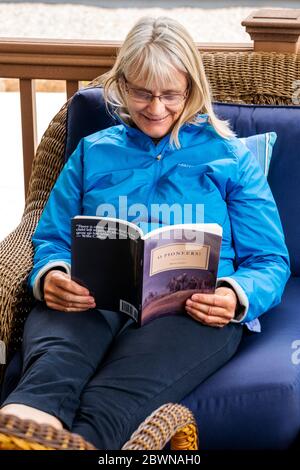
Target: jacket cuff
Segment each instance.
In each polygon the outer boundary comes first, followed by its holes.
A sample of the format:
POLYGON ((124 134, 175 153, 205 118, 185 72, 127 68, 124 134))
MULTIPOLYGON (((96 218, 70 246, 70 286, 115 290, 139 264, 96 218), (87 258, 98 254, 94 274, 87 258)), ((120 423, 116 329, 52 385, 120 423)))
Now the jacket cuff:
POLYGON ((38 272, 34 281, 33 288, 33 294, 36 299, 42 301, 44 297, 43 294, 42 284, 41 281, 44 275, 49 271, 55 268, 59 268, 65 271, 66 273, 71 275, 71 265, 63 261, 53 261, 49 263, 48 263, 39 271, 38 272))
POLYGON ((236 323, 240 323, 244 321, 246 317, 249 307, 249 301, 247 296, 245 292, 241 286, 234 279, 230 277, 222 277, 217 279, 216 287, 220 287, 223 285, 224 287, 227 283, 228 284, 232 287, 234 291, 237 296, 239 303, 239 309, 235 316, 235 318, 231 320, 231 322, 236 323))

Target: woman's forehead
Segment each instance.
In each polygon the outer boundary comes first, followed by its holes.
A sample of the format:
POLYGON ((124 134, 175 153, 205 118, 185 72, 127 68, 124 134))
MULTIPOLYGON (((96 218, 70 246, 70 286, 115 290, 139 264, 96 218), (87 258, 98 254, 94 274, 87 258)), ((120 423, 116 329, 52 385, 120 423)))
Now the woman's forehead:
POLYGON ((186 79, 186 70, 180 59, 173 53, 154 44, 149 44, 137 53, 137 51, 127 58, 124 71, 126 79, 144 88, 151 89, 166 89, 184 86, 186 79))
POLYGON ((162 70, 153 73, 151 70, 141 72, 135 71, 131 73, 129 72, 126 77, 131 83, 133 85, 146 90, 154 90, 167 91, 185 89, 187 85, 187 81, 186 74, 172 67, 164 73, 162 70))

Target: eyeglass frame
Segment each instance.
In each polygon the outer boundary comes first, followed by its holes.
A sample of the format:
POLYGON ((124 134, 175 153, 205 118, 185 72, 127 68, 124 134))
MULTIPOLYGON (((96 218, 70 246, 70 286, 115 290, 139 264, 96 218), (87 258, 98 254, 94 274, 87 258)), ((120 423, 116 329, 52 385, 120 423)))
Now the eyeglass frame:
POLYGON ((167 93, 159 95, 153 95, 150 91, 144 90, 134 87, 131 86, 125 77, 123 77, 123 78, 125 85, 126 90, 128 94, 129 90, 138 90, 143 92, 149 96, 149 100, 145 100, 137 101, 137 100, 133 98, 136 102, 143 103, 152 103, 152 102, 154 98, 158 98, 165 106, 177 106, 179 105, 187 99, 189 90, 189 86, 187 86, 187 87, 183 93, 167 93), (175 96, 182 97, 182 100, 175 104, 167 104, 167 105, 160 99, 165 96, 171 96, 169 95, 175 96))

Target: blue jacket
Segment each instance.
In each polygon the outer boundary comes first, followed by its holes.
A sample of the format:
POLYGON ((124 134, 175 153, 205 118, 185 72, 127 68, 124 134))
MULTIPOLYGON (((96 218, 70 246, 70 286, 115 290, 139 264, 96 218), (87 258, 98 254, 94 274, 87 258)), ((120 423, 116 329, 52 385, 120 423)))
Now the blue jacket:
POLYGON ((156 146, 151 138, 138 129, 128 126, 124 123, 98 132, 82 139, 64 167, 52 191, 33 237, 35 251, 33 268, 28 280, 36 298, 41 299, 40 279, 51 267, 60 266, 70 273, 70 219, 77 214, 115 216, 138 223, 146 231, 158 226, 148 224, 151 218, 159 226, 165 223, 200 222, 220 224, 223 228, 223 237, 218 275, 218 286, 227 281, 236 291, 243 309, 238 321, 249 322, 280 302, 283 289, 290 274, 288 254, 276 205, 265 177, 256 159, 237 138, 222 139, 207 121, 207 115, 203 115, 203 124, 183 124, 179 134, 181 150, 170 145, 168 134, 156 146), (189 220, 165 220, 163 215, 151 212, 153 205, 174 204, 193 208, 189 220), (136 216, 142 206, 148 208, 148 216, 140 210, 140 217, 136 216), (127 195, 127 210, 123 204, 127 195), (204 216, 204 220, 199 220, 199 212, 204 216), (104 213, 105 206, 109 211, 104 213))

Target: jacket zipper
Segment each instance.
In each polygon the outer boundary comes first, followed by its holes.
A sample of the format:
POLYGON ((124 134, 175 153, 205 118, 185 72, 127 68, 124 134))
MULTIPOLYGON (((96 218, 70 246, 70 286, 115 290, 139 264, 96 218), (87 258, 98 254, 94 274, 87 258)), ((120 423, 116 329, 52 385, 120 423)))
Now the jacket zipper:
MULTIPOLYGON (((162 158, 162 154, 160 154, 155 157, 156 163, 155 175, 154 177, 152 186, 148 195, 148 215, 149 213, 149 205, 153 195, 154 195, 156 188, 157 185, 156 184, 160 175, 161 171, 161 166, 160 162, 162 158)), ((150 213, 151 215, 151 210, 150 213)))

